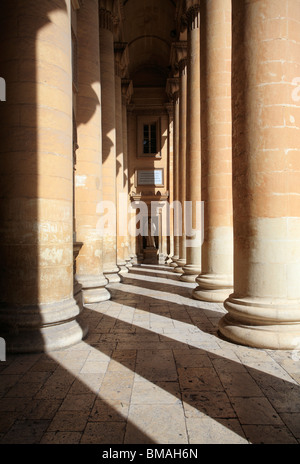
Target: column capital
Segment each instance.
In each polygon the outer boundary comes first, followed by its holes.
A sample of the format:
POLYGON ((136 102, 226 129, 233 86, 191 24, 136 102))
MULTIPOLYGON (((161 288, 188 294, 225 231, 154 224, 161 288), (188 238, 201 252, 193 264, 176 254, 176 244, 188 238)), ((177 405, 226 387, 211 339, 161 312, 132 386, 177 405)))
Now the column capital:
MULTIPOLYGON (((187 28, 191 28, 191 23, 195 22, 195 19, 199 17, 200 12, 201 0, 178 0, 176 12, 176 18, 178 30, 180 30, 180 32, 184 32, 187 28)), ((195 26, 200 28, 200 25, 195 26)))
POLYGON ((130 103, 133 93, 133 84, 132 80, 126 79, 122 79, 121 84, 122 96, 123 102, 126 106, 127 105, 130 103))
POLYGON ((200 18, 201 2, 198 0, 187 0, 185 17, 186 15, 187 26, 188 30, 190 30, 200 28, 200 18))
POLYGON ((113 20, 113 16, 111 12, 105 9, 101 9, 100 7, 99 12, 99 28, 102 29, 106 29, 113 33, 113 27, 114 25, 113 20))
POLYGON ((179 71, 180 77, 183 75, 185 75, 187 70, 187 57, 186 57, 182 59, 181 59, 178 64, 179 71))
POLYGON ((128 46, 127 42, 115 42, 114 45, 115 67, 116 74, 123 79, 126 75, 127 69, 128 69, 129 61, 128 46))
MULTIPOLYGON (((119 0, 99 0, 99 27, 111 31, 113 34, 114 30, 114 26, 120 22, 121 11, 120 6, 119 0)), ((83 1, 81 0, 74 0, 77 1, 83 1)))
POLYGON ((113 14, 115 10, 116 2, 116 0, 98 0, 99 6, 99 10, 105 10, 112 13, 113 14))
POLYGON ((179 62, 187 57, 187 41, 175 41, 177 42, 173 42, 171 46, 171 62, 178 65, 179 62))
POLYGON ((183 32, 186 30, 187 25, 185 12, 186 10, 186 0, 179 0, 177 1, 176 10, 176 19, 177 27, 178 31, 183 32))
POLYGON ((176 93, 178 96, 179 88, 179 82, 180 82, 178 77, 175 77, 167 79, 166 92, 170 99, 174 100, 175 98, 176 100, 176 93))

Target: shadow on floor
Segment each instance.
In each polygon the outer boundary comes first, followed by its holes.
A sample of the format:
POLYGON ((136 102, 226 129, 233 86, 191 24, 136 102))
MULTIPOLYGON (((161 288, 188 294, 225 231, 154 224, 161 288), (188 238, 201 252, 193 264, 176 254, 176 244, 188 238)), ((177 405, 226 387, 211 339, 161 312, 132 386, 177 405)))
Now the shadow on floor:
MULTIPOLYGON (((300 386, 286 374, 286 380, 269 371, 268 361, 255 364, 241 361, 228 343, 223 351, 224 342, 217 337, 217 323, 223 313, 194 301, 184 304, 172 300, 173 292, 160 298, 165 293, 159 291, 155 297, 138 293, 141 286, 130 284, 111 284, 112 300, 84 309, 83 316, 90 328, 87 338, 81 343, 66 350, 49 354, 10 356, 8 362, 0 364, 0 412, 0 443, 76 443, 121 444, 210 443, 223 443, 223 434, 232 433, 232 442, 255 443, 298 443, 300 404, 300 386), (176 410, 185 424, 181 424, 181 433, 172 431, 176 429, 176 410), (142 325, 149 320, 148 328, 142 325), (153 437, 162 436, 161 440, 153 437)), ((163 285, 158 283, 154 291, 163 285)))

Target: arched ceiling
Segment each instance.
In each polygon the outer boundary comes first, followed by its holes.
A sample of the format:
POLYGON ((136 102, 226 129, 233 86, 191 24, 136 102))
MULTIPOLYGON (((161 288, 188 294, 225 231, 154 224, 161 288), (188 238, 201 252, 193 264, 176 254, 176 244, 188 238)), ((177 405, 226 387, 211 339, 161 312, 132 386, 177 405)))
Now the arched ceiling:
POLYGON ((163 86, 168 76, 169 70, 171 43, 174 39, 175 24, 176 0, 123 0, 124 21, 123 26, 124 40, 128 43, 129 59, 129 71, 130 77, 133 81, 135 86, 163 86))

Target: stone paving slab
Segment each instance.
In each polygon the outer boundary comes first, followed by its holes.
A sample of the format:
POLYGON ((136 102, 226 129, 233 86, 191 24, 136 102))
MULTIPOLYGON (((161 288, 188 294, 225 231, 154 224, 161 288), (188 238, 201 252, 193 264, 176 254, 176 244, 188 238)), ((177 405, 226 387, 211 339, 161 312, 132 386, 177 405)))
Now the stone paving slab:
POLYGON ((123 283, 109 284, 112 300, 86 307, 83 315, 89 325, 90 330, 85 340, 67 349, 50 353, 9 355, 7 361, 0 363, 0 444, 26 444, 234 444, 265 443, 300 444, 300 356, 290 351, 259 350, 233 344, 220 338, 217 331, 218 321, 226 313, 222 305, 192 300, 190 294, 195 285, 184 283, 166 266, 141 265, 130 268, 129 273, 123 276, 123 283))

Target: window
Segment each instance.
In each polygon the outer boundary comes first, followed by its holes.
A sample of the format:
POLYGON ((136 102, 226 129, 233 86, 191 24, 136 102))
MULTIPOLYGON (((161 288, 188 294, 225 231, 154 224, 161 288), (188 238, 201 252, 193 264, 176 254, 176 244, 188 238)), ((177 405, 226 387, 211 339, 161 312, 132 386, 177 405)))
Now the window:
POLYGON ((157 152, 157 134, 156 123, 152 123, 154 124, 144 124, 143 129, 143 153, 146 154, 156 154, 157 152))
POLYGON ((161 117, 154 115, 137 115, 136 121, 137 149, 137 157, 161 158, 161 117))

